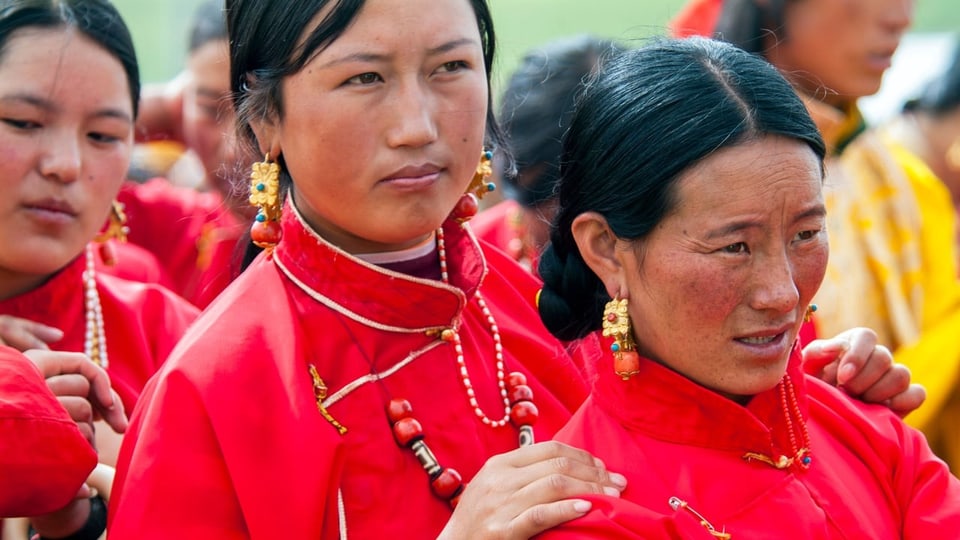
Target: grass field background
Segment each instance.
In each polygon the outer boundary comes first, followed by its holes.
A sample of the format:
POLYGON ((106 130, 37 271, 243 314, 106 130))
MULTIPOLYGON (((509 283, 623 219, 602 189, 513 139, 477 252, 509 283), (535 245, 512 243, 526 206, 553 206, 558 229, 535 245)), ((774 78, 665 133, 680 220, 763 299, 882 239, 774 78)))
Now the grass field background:
MULTIPOLYGON (((686 0, 490 0, 495 19, 500 51, 495 83, 505 78, 525 50, 556 37, 578 33, 588 33, 625 40, 634 40, 664 33, 668 22, 686 0)), ((188 25, 198 0, 115 0, 133 33, 140 59, 143 79, 147 81, 161 81, 171 77, 182 67, 188 25)), ((960 32, 960 11, 957 0, 917 0, 915 32, 960 32)))

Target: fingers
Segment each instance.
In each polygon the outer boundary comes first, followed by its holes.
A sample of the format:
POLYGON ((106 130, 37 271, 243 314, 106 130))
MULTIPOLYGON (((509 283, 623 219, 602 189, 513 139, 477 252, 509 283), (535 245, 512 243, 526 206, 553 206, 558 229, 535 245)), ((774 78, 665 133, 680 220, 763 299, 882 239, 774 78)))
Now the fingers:
POLYGON ((72 420, 76 423, 81 432, 91 445, 95 448, 94 428, 93 424, 94 420, 93 411, 89 402, 84 397, 70 396, 58 396, 58 401, 67 411, 72 420))
POLYGON ((89 381, 90 389, 87 394, 95 404, 97 409, 107 410, 112 408, 119 402, 114 400, 114 394, 111 389, 109 377, 105 370, 81 353, 73 353, 54 351, 27 351, 23 353, 34 362, 46 378, 67 374, 76 374, 81 375, 89 381))
POLYGON ((104 407, 98 399, 92 403, 97 416, 108 424, 115 433, 124 433, 128 426, 128 420, 120 397, 111 388, 112 402, 114 405, 108 408, 104 407))
POLYGON ((513 532, 509 536, 513 538, 530 538, 548 529, 555 527, 573 519, 583 516, 591 509, 592 504, 585 500, 577 499, 573 500, 563 500, 551 503, 539 505, 529 508, 514 519, 509 529, 513 532))
POLYGON ((0 342, 22 351, 33 349, 49 349, 48 344, 63 339, 63 332, 59 329, 36 322, 7 315, 0 315, 0 342))
POLYGON ((850 347, 850 341, 839 337, 828 339, 819 339, 811 342, 802 350, 802 365, 805 372, 818 377, 832 385, 837 385, 837 377, 838 359, 845 354, 850 347))
POLYGON ((906 391, 902 392, 887 401, 890 409, 901 417, 905 416, 922 405, 926 398, 926 391, 920 384, 911 384, 906 391))
MULTIPOLYGON (((863 401, 874 402, 883 401, 906 389, 909 384, 909 373, 903 365, 894 366, 892 353, 885 347, 878 344, 871 354, 863 356, 863 365, 855 369, 847 367, 848 360, 846 356, 841 360, 838 376, 838 383, 851 395, 860 397, 863 401), (845 372, 854 374, 845 376, 845 372)), ((851 364, 856 361, 851 359, 851 364)))
MULTIPOLYGON (((892 356, 886 348, 878 344, 878 337, 873 330, 866 328, 854 328, 843 333, 848 339, 850 344, 849 348, 841 358, 837 376, 839 384, 849 388, 854 378, 860 378, 863 370, 868 370, 867 379, 876 380, 882 372, 889 368, 892 363, 892 356)), ((864 390, 868 385, 864 385, 862 380, 852 384, 859 384, 864 390)))
POLYGON ((86 397, 90 392, 90 381, 79 374, 62 374, 46 378, 46 385, 55 396, 67 396, 86 397))

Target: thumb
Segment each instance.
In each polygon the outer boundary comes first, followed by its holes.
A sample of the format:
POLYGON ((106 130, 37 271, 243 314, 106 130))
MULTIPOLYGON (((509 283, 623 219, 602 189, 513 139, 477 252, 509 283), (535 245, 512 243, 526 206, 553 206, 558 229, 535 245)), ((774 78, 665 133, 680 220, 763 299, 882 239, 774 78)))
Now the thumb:
POLYGON ((809 374, 818 374, 827 366, 836 361, 849 349, 850 345, 848 340, 837 338, 829 339, 818 339, 811 342, 802 350, 803 370, 809 374))

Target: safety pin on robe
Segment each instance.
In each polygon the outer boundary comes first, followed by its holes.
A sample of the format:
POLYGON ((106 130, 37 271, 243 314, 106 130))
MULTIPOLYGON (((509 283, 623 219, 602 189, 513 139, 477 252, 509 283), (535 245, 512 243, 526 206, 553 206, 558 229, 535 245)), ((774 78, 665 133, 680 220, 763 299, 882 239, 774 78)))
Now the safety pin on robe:
POLYGON ((668 504, 675 510, 685 510, 697 518, 702 526, 715 538, 722 540, 731 540, 731 535, 723 531, 717 531, 715 527, 701 514, 689 506, 687 502, 675 496, 668 499, 668 504))

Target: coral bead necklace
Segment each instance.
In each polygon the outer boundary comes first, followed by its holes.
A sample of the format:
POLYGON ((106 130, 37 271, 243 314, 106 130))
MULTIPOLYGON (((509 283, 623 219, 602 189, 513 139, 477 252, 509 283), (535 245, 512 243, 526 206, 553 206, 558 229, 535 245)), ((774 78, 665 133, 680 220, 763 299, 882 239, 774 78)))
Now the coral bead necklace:
MULTIPOLYGON (((504 417, 493 420, 480 408, 465 362, 458 328, 445 329, 440 334, 440 339, 453 345, 460 376, 468 401, 478 419, 485 425, 495 428, 503 427, 508 423, 514 424, 519 433, 519 446, 526 446, 534 443, 533 425, 538 418, 538 410, 533 401, 533 393, 523 373, 515 372, 505 375, 503 352, 499 331, 492 314, 478 291, 476 298, 490 329, 494 344, 498 388, 504 404, 504 417)), ((455 469, 443 467, 427 445, 423 428, 419 421, 414 418, 412 405, 406 399, 392 399, 387 406, 387 413, 397 445, 412 450, 430 479, 431 489, 436 496, 455 507, 464 488, 462 477, 455 469)), ((442 282, 449 283, 443 231, 439 229, 436 235, 442 282)))

